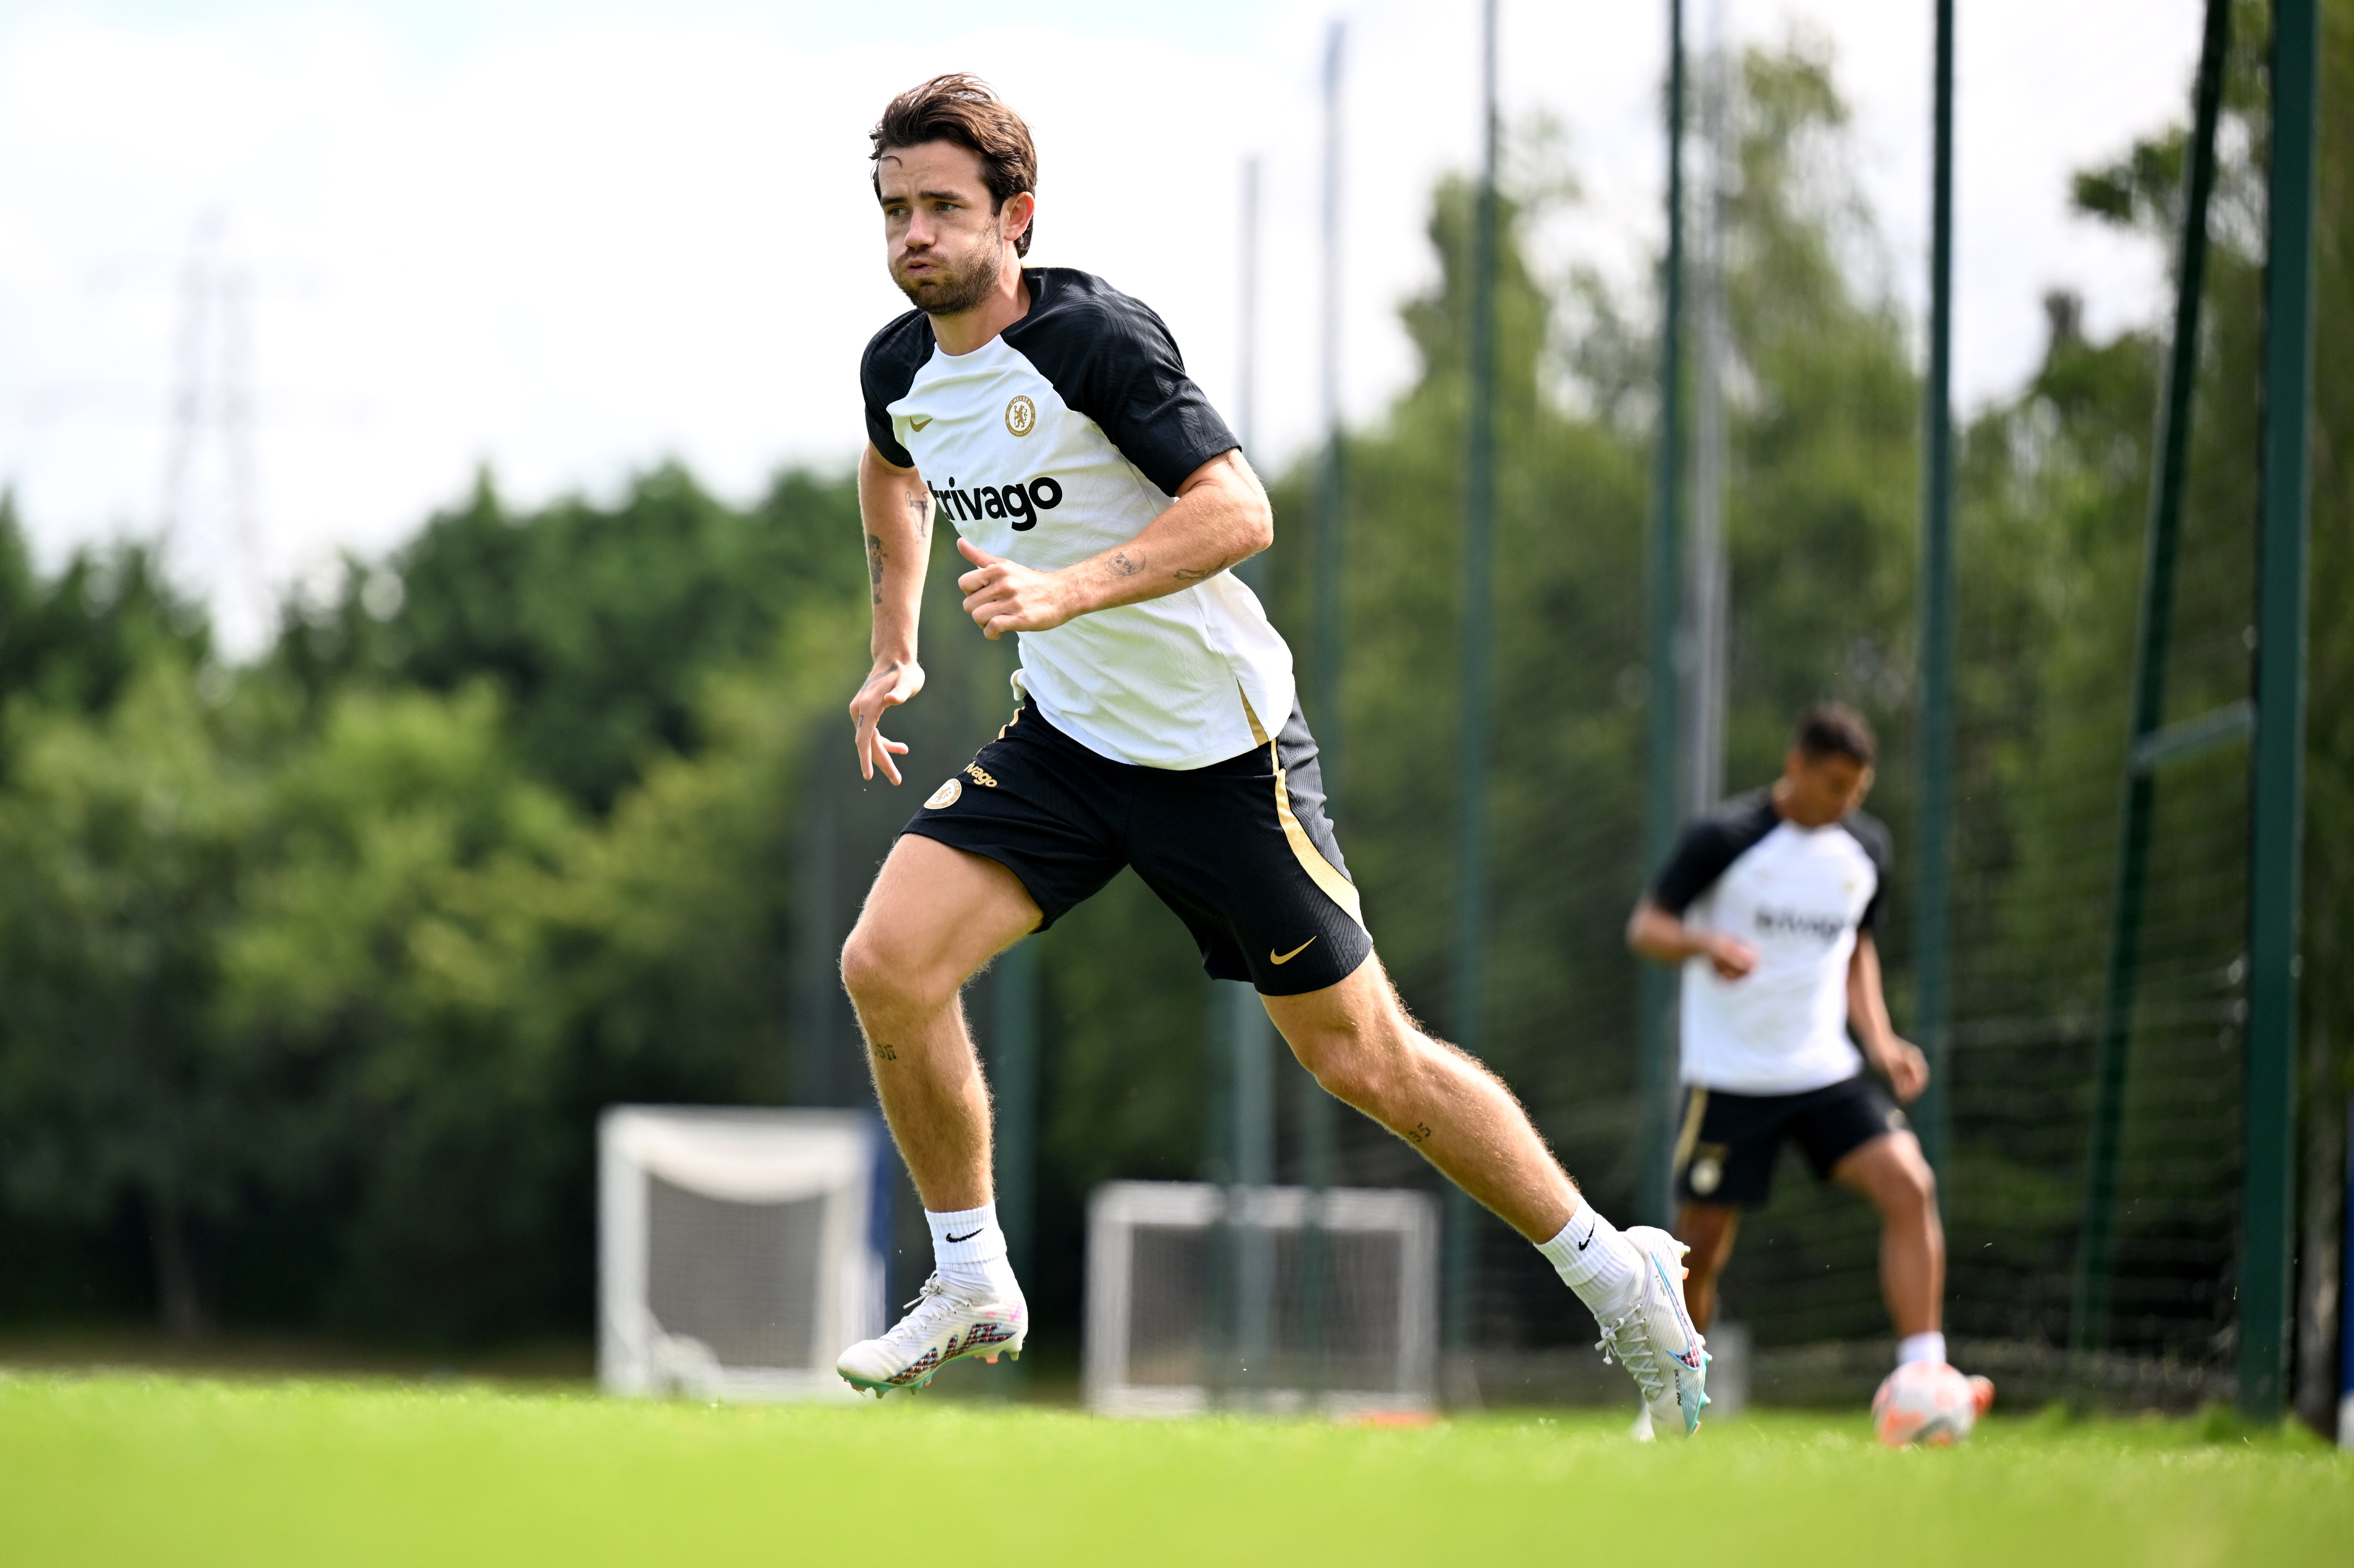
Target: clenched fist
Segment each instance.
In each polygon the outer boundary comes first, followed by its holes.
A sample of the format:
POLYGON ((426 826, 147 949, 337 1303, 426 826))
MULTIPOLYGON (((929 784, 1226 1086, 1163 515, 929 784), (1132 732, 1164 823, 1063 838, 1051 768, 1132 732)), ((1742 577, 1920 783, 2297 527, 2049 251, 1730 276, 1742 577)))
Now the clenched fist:
POLYGON ((1006 631, 1043 630, 1064 624, 1074 617, 1061 574, 1039 571, 991 555, 968 540, 959 539, 958 549, 976 568, 960 576, 958 586, 964 594, 963 608, 989 639, 997 640, 1006 631))

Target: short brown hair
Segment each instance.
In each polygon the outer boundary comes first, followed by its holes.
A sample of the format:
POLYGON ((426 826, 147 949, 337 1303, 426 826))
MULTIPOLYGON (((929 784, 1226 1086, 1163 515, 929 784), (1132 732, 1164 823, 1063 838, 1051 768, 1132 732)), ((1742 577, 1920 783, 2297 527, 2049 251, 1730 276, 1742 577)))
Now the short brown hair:
POLYGON ((1800 721, 1793 736, 1793 747, 1809 761, 1834 756, 1848 758, 1864 768, 1875 765, 1876 743, 1872 727, 1860 713, 1843 704, 1825 701, 1810 709, 1800 721))
MULTIPOLYGON (((1014 195, 1034 192, 1036 181, 1036 155, 1028 125, 981 80, 967 73, 949 73, 934 78, 892 99, 871 132, 875 183, 879 196, 879 161, 885 152, 942 140, 967 148, 981 159, 982 180, 992 196, 992 212, 1002 211, 1004 202, 1014 195)), ((1015 239, 1016 256, 1027 256, 1035 224, 1015 239)))

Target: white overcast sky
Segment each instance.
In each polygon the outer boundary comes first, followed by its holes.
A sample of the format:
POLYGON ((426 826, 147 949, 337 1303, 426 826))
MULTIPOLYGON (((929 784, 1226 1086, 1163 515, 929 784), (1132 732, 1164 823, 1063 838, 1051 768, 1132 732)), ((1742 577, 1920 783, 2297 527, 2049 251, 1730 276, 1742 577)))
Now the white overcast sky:
MULTIPOLYGON (((1394 307, 1433 271, 1421 230, 1433 176, 1471 163, 1477 138, 1477 0, 1198 0, 1155 5, 1039 0, 991 11, 735 1, 111 0, 51 5, 0 0, 0 469, 46 561, 81 541, 154 531, 165 509, 188 255, 207 220, 220 263, 248 278, 255 531, 241 546, 228 524, 229 446, 208 423, 187 479, 175 558, 224 614, 232 647, 252 647, 261 596, 316 575, 343 549, 383 553, 489 463, 513 499, 607 493, 631 470, 674 454, 725 494, 746 499, 784 461, 843 462, 862 440, 854 367, 865 336, 903 304, 882 271, 864 133, 890 92, 943 69, 980 71, 1030 119, 1042 148, 1039 261, 1087 267, 1159 308, 1214 400, 1233 406, 1237 367, 1237 167, 1256 152, 1267 168, 1257 449, 1276 465, 1313 434, 1318 61, 1330 18, 1350 23, 1344 377, 1351 417, 1373 418, 1415 368, 1394 307)), ((2015 387, 2039 356, 2046 288, 2082 290, 2096 334, 2148 314, 2162 285, 2156 255, 2066 215, 2066 175, 2181 113, 2196 49, 2197 0, 1973 0, 1960 6, 1956 374, 1966 405, 2015 387)), ((1551 111, 1567 126, 1587 201, 1548 241, 1633 281, 1658 237, 1664 4, 1503 1, 1505 112, 1551 111)), ((1857 119, 1861 168, 1903 285, 1917 302, 1925 228, 1931 0, 1721 0, 1734 37, 1776 38, 1800 21, 1830 37, 1857 119)), ((1692 0, 1696 40, 1717 0, 1692 0)))

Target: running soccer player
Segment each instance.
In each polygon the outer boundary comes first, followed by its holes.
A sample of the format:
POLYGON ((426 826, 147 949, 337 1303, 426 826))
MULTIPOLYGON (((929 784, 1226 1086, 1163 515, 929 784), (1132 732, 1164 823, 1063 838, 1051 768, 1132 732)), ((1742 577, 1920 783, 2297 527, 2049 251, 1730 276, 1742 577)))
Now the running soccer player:
MULTIPOLYGON (((959 1003, 961 984, 1002 950, 1052 924, 1129 864, 1189 927, 1210 976, 1254 983, 1279 1032, 1324 1088, 1382 1123, 1540 1248, 1590 1308, 1665 1430, 1689 1434, 1700 1418, 1706 1354, 1682 1303, 1681 1245, 1658 1228, 1617 1229, 1585 1202, 1507 1088, 1470 1056, 1420 1032, 1386 980, 1323 805, 1316 746, 1296 702, 1290 652, 1232 567, 1271 544, 1271 507, 1229 429, 1189 377, 1165 324, 1150 309, 1085 271, 1023 266, 1036 217, 1034 147, 1025 123, 974 78, 952 74, 902 93, 872 132, 874 178, 891 276, 915 307, 873 337, 861 366, 868 438, 858 471, 873 600, 872 672, 851 704, 860 768, 898 783, 905 747, 877 728, 887 711, 922 690, 917 627, 931 519, 943 514, 961 535, 963 608, 988 638, 1019 637, 1018 708, 996 738, 924 800, 882 866, 842 959, 883 1109, 927 1210, 937 1267, 905 1319, 841 1355, 839 1372, 859 1390, 918 1386, 957 1356, 1020 1352, 1029 1321, 993 1206, 990 1100, 959 1003)), ((1150 232, 1164 240, 1187 231, 1165 220, 1150 232)))
POLYGON ((1929 1082, 1925 1055, 1892 1029, 1873 932, 1893 856, 1888 830, 1859 809, 1873 780, 1874 737, 1862 717, 1842 705, 1822 704, 1798 724, 1777 783, 1731 800, 1689 829, 1628 924, 1628 945, 1647 959, 1681 966, 1681 1023, 1684 1105, 1674 1158, 1680 1233, 1692 1246, 1687 1292, 1691 1316, 1703 1330, 1713 1317, 1718 1280, 1732 1253, 1741 1210, 1765 1203, 1783 1140, 1796 1142, 1819 1180, 1835 1180, 1866 1196, 1882 1215, 1882 1287, 1899 1338, 1898 1363, 1946 1361, 1941 1319, 1946 1255, 1934 1176, 1902 1110, 1864 1070, 1867 1060, 1905 1105, 1915 1101, 1929 1082))

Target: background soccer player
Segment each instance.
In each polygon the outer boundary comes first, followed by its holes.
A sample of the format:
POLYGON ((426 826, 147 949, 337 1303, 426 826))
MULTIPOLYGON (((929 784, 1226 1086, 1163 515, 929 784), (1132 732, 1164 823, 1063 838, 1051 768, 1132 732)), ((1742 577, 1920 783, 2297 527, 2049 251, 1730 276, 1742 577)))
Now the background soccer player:
POLYGON ((1907 1105, 1927 1086, 1925 1056, 1892 1029, 1873 933, 1893 853, 1887 829, 1859 809, 1873 780, 1874 740, 1866 721, 1847 707, 1827 703, 1799 723, 1777 783, 1731 800, 1688 830, 1628 925, 1628 944, 1648 959, 1681 965, 1681 1077, 1686 1094, 1674 1160, 1681 1234, 1690 1244, 1689 1309, 1703 1330, 1713 1317, 1718 1279, 1732 1253, 1741 1210, 1764 1204, 1783 1140, 1797 1143, 1819 1179, 1836 1180, 1868 1197, 1882 1215, 1882 1287, 1899 1337, 1898 1362, 1946 1361, 1941 1324, 1945 1245, 1934 1176, 1902 1111, 1864 1070, 1867 1060, 1907 1105))
MULTIPOLYGON (((873 591, 873 671, 851 705, 860 766, 898 783, 905 747, 878 730, 885 713, 918 694, 917 620, 932 517, 943 512, 962 535, 964 609, 987 637, 1020 637, 1019 707, 997 739, 926 800, 884 863, 842 957, 883 1108, 928 1212, 937 1269, 899 1325, 843 1352, 839 1371, 858 1388, 918 1385, 957 1355, 1020 1351, 1028 1320, 992 1203, 990 1102, 959 1001, 961 984, 999 952, 1053 922, 1129 864, 1192 931, 1211 976, 1254 982, 1281 1033, 1324 1088, 1385 1125, 1543 1250, 1587 1304, 1669 1431, 1697 1426, 1706 1356, 1681 1302, 1680 1245, 1659 1229, 1617 1230, 1584 1202, 1507 1088, 1473 1059, 1419 1031, 1385 980, 1324 809, 1315 745, 1297 705, 1289 651, 1232 567, 1272 542, 1269 503, 1225 424, 1191 381, 1164 324, 1149 309, 1083 271, 1021 266, 1034 228, 1036 158, 1026 125, 975 79, 950 75, 895 99, 871 135, 889 271, 915 307, 875 335, 861 367, 869 439, 858 475, 873 591)), ((1182 199, 1132 205, 1140 243, 1191 244, 1182 199)))

